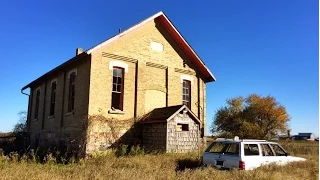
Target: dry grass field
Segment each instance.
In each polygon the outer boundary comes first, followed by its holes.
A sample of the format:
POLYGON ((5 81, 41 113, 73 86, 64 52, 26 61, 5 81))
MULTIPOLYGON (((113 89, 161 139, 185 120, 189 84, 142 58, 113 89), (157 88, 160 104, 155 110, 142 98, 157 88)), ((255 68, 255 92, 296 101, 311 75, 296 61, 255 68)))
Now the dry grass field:
POLYGON ((9 156, 0 155, 0 179, 37 179, 41 180, 48 179, 52 180, 57 179, 115 179, 119 180, 124 179, 211 179, 264 179, 268 180, 277 179, 284 179, 288 180, 293 179, 301 180, 312 179, 319 179, 319 146, 318 142, 291 142, 280 142, 292 155, 307 158, 307 162, 298 162, 289 164, 285 166, 270 166, 262 167, 252 171, 237 171, 239 170, 225 171, 217 170, 210 167, 203 167, 199 166, 199 158, 198 153, 182 154, 158 154, 136 155, 119 157, 115 156, 114 151, 109 151, 103 154, 96 155, 92 158, 88 159, 82 159, 76 163, 71 162, 67 164, 60 164, 55 162, 55 158, 47 156, 47 163, 38 163, 31 159, 23 158, 19 160, 13 153, 9 156))

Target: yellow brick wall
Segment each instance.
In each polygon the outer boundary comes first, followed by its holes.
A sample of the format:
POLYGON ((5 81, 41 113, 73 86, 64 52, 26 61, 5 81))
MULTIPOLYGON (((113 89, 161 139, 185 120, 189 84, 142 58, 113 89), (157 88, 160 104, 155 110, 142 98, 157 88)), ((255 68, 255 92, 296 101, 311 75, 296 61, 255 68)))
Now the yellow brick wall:
POLYGON ((42 126, 43 112, 44 107, 43 103, 44 99, 44 93, 45 85, 44 83, 40 83, 33 87, 32 89, 31 87, 32 95, 32 104, 31 102, 32 109, 30 119, 30 129, 33 131, 37 131, 41 130, 42 126), (36 92, 39 88, 40 92, 40 97, 39 106, 38 117, 36 120, 35 117, 36 98, 36 92))
MULTIPOLYGON (((200 104, 200 114, 199 118, 202 122, 201 127, 205 124, 206 114, 205 83, 200 77, 200 103, 198 103, 198 77, 195 75, 200 75, 194 67, 192 63, 161 25, 157 21, 151 22, 129 34, 125 35, 117 41, 99 49, 83 59, 58 71, 37 84, 31 87, 32 95, 30 125, 30 132, 34 134, 44 133, 57 133, 56 138, 63 137, 62 133, 80 131, 83 127, 83 122, 87 116, 102 115, 107 118, 119 120, 128 120, 133 123, 135 111, 135 99, 137 99, 136 107, 137 111, 137 119, 143 116, 154 108, 159 107, 170 106, 182 104, 182 90, 181 75, 187 75, 193 77, 193 83, 191 86, 191 109, 195 115, 198 115, 198 104, 200 104), (118 61, 127 64, 128 70, 124 75, 124 102, 123 104, 124 114, 110 114, 112 89, 112 71, 109 67, 111 61, 118 61), (68 78, 65 78, 71 70, 77 68, 75 104, 75 110, 73 114, 67 114, 68 102, 68 78), (55 116, 50 118, 49 117, 51 93, 51 83, 54 78, 57 82, 55 116), (35 108, 35 96, 37 87, 41 89, 41 94, 39 108, 39 116, 37 121, 34 120, 35 108), (162 44, 164 48, 163 52, 156 51, 151 48, 151 42, 157 42, 162 44), (135 97, 135 80, 138 79, 137 86, 137 97, 135 97), (62 102, 63 90, 63 83, 66 82, 64 93, 64 102, 62 102), (105 56, 106 53, 113 55, 118 55, 118 57, 105 56), (44 94, 45 84, 47 84, 46 97, 44 94), (181 70, 191 72, 189 73, 181 73, 181 70), (63 125, 61 125, 61 118, 63 118, 63 125), (44 108, 44 98, 46 99, 44 108)), ((88 138, 88 143, 92 140, 88 138)))
POLYGON ((151 111, 155 108, 164 107, 166 106, 166 69, 162 69, 153 67, 146 66, 146 72, 150 72, 146 78, 145 81, 145 91, 144 112, 147 113, 151 111))
MULTIPOLYGON (((83 130, 83 122, 87 116, 88 112, 89 85, 90 73, 90 56, 88 56, 83 59, 79 60, 78 62, 68 66, 65 66, 63 69, 52 74, 31 87, 31 97, 32 101, 31 106, 31 111, 29 132, 31 133, 31 143, 34 143, 36 134, 41 134, 41 138, 47 138, 48 133, 54 134, 53 138, 48 138, 48 141, 56 140, 56 144, 59 138, 63 138, 63 133, 70 133, 71 137, 73 133, 78 132, 83 130), (65 81, 65 75, 67 76, 70 71, 76 69, 77 73, 75 87, 75 105, 73 114, 67 114, 68 102, 68 77, 65 81), (49 117, 51 98, 51 82, 55 79, 57 83, 56 92, 56 102, 54 116, 49 117), (36 89, 40 89, 41 94, 40 95, 39 113, 37 121, 34 117, 35 113, 36 97, 36 89), (63 98, 63 92, 64 84, 65 82, 64 98, 64 102, 62 102, 63 98), (61 128, 61 118, 63 118, 63 125, 61 128), (48 86, 45 89, 45 84, 48 86)), ((70 142, 66 142, 67 144, 70 142)))
POLYGON ((74 109, 74 113, 70 115, 67 115, 68 111, 68 99, 69 85, 68 87, 69 81, 69 77, 66 78, 65 94, 64 109, 63 113, 64 113, 63 125, 63 129, 68 130, 68 129, 72 130, 75 128, 82 128, 83 126, 83 122, 86 120, 88 112, 89 96, 89 91, 90 69, 90 59, 89 57, 85 59, 80 63, 68 69, 67 72, 66 76, 68 76, 68 73, 74 69, 76 69, 77 72, 75 84, 75 96, 74 109))
POLYGON ((95 115, 102 114, 109 118, 124 119, 122 120, 133 118, 134 109, 135 73, 135 63, 124 62, 128 64, 128 72, 124 73, 124 97, 123 109, 126 114, 121 115, 117 114, 109 114, 108 112, 111 108, 112 86, 112 70, 109 70, 109 65, 110 59, 102 56, 101 54, 96 53, 92 55, 91 68, 90 82, 89 105, 89 115, 95 115))
MULTIPOLYGON (((175 68, 192 71, 193 75, 187 74, 193 78, 193 84, 191 88, 192 96, 192 105, 191 109, 194 114, 198 115, 198 108, 197 104, 198 98, 198 93, 196 71, 191 62, 168 34, 158 22, 151 22, 129 34, 123 35, 119 40, 99 49, 92 54, 91 72, 90 81, 90 90, 89 113, 91 115, 102 113, 107 117, 112 117, 121 120, 132 119, 134 114, 134 107, 135 67, 135 63, 103 56, 103 53, 107 53, 135 59, 138 65, 138 73, 137 116, 141 117, 152 108, 146 107, 146 102, 152 106, 163 106, 163 95, 160 93, 166 91, 165 84, 165 75, 166 69, 146 66, 147 62, 159 64, 168 67, 168 106, 182 104, 182 85, 180 78, 181 73, 175 71, 175 68), (128 73, 125 73, 124 106, 124 110, 125 114, 107 114, 111 107, 112 72, 109 68, 109 61, 120 61, 128 64, 129 68, 128 73), (150 47, 151 41, 162 43, 165 49, 161 52, 155 51, 150 47), (183 59, 187 62, 186 66, 183 65, 183 59), (152 96, 155 95, 153 99, 145 99, 152 96), (154 89, 154 91, 149 91, 149 89, 154 89), (149 103, 149 101, 154 101, 149 103)), ((201 111, 200 120, 203 121, 202 115, 205 111, 203 104, 204 84, 201 78, 200 87, 200 99, 201 111)))

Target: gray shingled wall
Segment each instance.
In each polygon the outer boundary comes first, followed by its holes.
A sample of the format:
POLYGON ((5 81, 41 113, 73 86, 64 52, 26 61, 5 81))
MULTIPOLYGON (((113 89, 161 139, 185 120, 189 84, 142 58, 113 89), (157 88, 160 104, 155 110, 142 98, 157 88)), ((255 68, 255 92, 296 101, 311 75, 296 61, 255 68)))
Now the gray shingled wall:
POLYGON ((200 137, 199 125, 186 114, 177 114, 173 119, 168 122, 167 123, 167 152, 176 153, 183 153, 187 152, 196 151, 199 149, 200 137), (190 130, 186 131, 177 131, 177 124, 179 123, 184 124, 188 124, 190 130))
POLYGON ((144 124, 143 131, 143 145, 146 149, 159 150, 164 150, 169 153, 182 153, 194 151, 199 151, 200 136, 200 132, 199 125, 194 120, 190 118, 188 114, 182 114, 178 113, 176 116, 166 123, 158 123, 144 124), (188 130, 184 131, 178 131, 177 128, 178 124, 188 124, 188 130))

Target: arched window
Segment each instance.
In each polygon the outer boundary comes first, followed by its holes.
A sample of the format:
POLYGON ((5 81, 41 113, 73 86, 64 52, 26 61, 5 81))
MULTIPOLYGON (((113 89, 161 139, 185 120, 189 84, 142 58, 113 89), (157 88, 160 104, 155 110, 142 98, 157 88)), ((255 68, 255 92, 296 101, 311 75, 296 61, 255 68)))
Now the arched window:
POLYGON ((40 97, 40 90, 39 88, 36 92, 36 99, 35 112, 34 119, 38 119, 39 111, 40 97))
POLYGON ((56 94, 56 90, 57 82, 55 81, 51 83, 51 94, 50 109, 50 116, 53 116, 54 114, 55 108, 56 94))
POLYGON ((75 94, 75 84, 76 76, 76 72, 72 72, 69 76, 69 87, 68 102, 68 112, 73 112, 74 110, 75 94))
POLYGON ((113 78, 112 95, 112 103, 111 108, 114 109, 123 110, 123 103, 124 85, 124 68, 118 67, 113 67, 113 78))

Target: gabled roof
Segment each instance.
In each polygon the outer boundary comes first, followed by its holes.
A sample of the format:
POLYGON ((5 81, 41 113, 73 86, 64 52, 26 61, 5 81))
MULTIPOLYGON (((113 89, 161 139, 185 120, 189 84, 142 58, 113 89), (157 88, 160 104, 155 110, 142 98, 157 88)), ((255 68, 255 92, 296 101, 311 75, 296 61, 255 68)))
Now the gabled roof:
POLYGON ((160 22, 165 28, 176 42, 180 48, 184 51, 194 64, 204 76, 207 82, 216 81, 215 77, 196 53, 180 33, 171 22, 165 14, 161 11, 137 24, 117 35, 93 47, 86 51, 87 54, 90 54, 98 49, 102 47, 104 47, 113 42, 130 33, 148 23, 148 22, 153 21, 156 19, 160 21, 160 22))
POLYGON ((214 76, 204 63, 183 37, 180 33, 171 22, 165 14, 161 11, 146 19, 124 31, 95 46, 85 51, 81 54, 72 58, 48 72, 43 75, 22 88, 21 91, 25 90, 33 84, 42 79, 46 76, 60 69, 65 66, 65 65, 70 64, 80 59, 86 55, 89 55, 102 47, 109 45, 124 36, 130 33, 146 24, 151 21, 153 21, 157 19, 165 28, 178 45, 186 54, 190 59, 196 67, 201 72, 204 77, 206 82, 216 81, 216 78, 214 76))
POLYGON ((47 76, 56 72, 59 70, 60 70, 67 66, 79 61, 80 60, 88 56, 86 53, 82 53, 80 55, 76 56, 75 56, 67 61, 63 63, 46 73, 41 76, 35 80, 25 86, 21 89, 21 92, 31 86, 47 76))
POLYGON ((157 108, 153 110, 142 118, 141 122, 144 123, 158 123, 167 122, 169 121, 179 113, 182 111, 186 110, 186 113, 193 119, 198 123, 200 124, 200 120, 198 118, 187 106, 183 105, 178 105, 174 106, 170 106, 161 108, 157 108))

